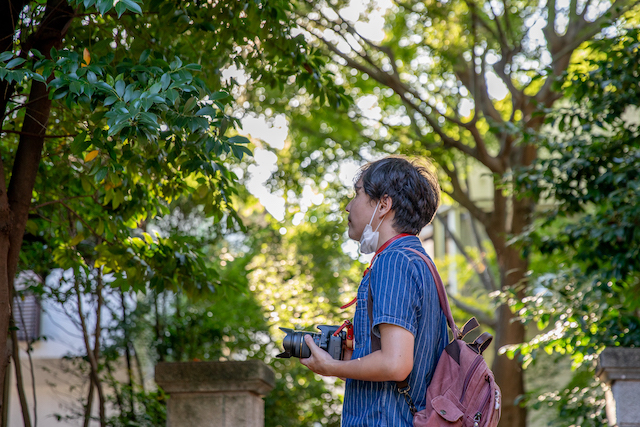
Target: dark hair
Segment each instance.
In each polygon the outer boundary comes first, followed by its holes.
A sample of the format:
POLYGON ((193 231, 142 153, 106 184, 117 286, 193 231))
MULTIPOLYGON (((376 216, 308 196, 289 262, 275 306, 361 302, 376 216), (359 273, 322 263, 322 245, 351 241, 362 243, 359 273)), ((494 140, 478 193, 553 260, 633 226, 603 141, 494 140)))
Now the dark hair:
POLYGON ((391 156, 367 164, 361 168, 354 182, 362 181, 363 190, 372 200, 377 201, 387 194, 392 200, 392 209, 394 213, 394 229, 401 233, 418 234, 434 217, 440 202, 440 189, 436 175, 428 169, 429 164, 421 165, 416 161, 410 161, 402 157, 391 156))

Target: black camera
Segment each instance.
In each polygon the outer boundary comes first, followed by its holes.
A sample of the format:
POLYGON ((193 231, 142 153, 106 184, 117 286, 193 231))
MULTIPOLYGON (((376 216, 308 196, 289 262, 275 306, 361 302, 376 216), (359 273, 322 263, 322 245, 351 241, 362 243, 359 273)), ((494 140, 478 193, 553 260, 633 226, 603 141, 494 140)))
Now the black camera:
POLYGON ((347 336, 345 330, 341 330, 341 326, 327 325, 320 325, 316 327, 322 332, 318 333, 300 331, 296 331, 286 328, 280 328, 286 335, 283 340, 284 352, 276 356, 279 358, 291 358, 289 357, 307 358, 311 356, 311 352, 304 340, 304 335, 312 335, 315 344, 330 354, 334 360, 342 360, 343 354, 343 342, 347 336), (341 331, 336 334, 337 330, 341 331))

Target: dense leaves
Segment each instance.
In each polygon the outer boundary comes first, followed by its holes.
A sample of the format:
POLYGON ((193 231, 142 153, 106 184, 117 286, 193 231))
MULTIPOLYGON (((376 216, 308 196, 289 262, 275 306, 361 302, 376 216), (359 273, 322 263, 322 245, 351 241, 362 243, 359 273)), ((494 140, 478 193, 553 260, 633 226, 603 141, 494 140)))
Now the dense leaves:
MULTIPOLYGON (((110 386, 118 414, 108 421, 114 425, 162 425, 162 396, 144 391, 144 381, 131 373, 130 366, 160 360, 213 360, 258 357, 269 360, 274 349, 261 306, 248 287, 246 266, 256 255, 247 245, 254 241, 240 233, 248 231, 234 207, 245 207, 246 196, 234 171, 250 162, 252 144, 237 133, 249 91, 283 92, 294 88, 307 91, 318 105, 334 107, 350 102, 324 65, 324 60, 294 29, 289 1, 244 1, 210 2, 77 0, 24 3, 4 40, 11 40, 0 54, 0 83, 11 90, 3 91, 2 183, 11 181, 13 165, 23 165, 17 155, 25 139, 36 134, 24 125, 31 103, 26 96, 36 88, 43 88, 50 108, 42 113, 48 121, 41 160, 30 165, 37 170, 34 187, 25 193, 26 205, 31 204, 19 268, 33 270, 43 278, 60 268, 67 270, 64 282, 26 288, 65 308, 73 318, 90 319, 109 310, 115 323, 88 341, 85 355, 78 355, 91 363, 91 381, 86 381, 89 370, 82 371, 87 387, 110 386), (36 50, 38 38, 45 32, 38 26, 61 10, 68 21, 52 49, 36 50), (117 383, 110 373, 124 357, 127 364, 128 384, 117 383), (179 218, 171 227, 161 226, 171 217, 179 218), (84 309, 73 300, 90 299, 84 309), (232 250, 233 242, 243 247, 232 250)), ((286 423, 289 416, 312 423, 327 416, 337 423, 336 395, 309 405, 307 393, 297 391, 298 400, 288 399, 276 418, 286 423)), ((307 372, 306 376, 315 393, 325 389, 325 383, 307 372)), ((80 398, 81 405, 91 408, 91 393, 80 398)), ((80 333, 90 335, 94 326, 83 324, 80 333)), ((82 410, 61 418, 89 416, 82 410)), ((100 396, 100 407, 110 403, 100 396)), ((284 394, 292 391, 280 383, 284 394)))
POLYGON ((593 277, 602 284, 601 289, 625 294, 625 308, 632 312, 640 308, 640 301, 633 290, 638 286, 639 256, 640 252, 638 228, 640 221, 640 211, 637 206, 640 177, 638 170, 640 159, 637 105, 640 91, 637 81, 638 32, 633 30, 618 38, 600 41, 591 47, 597 54, 589 63, 592 71, 574 76, 569 92, 576 107, 559 110, 554 119, 555 126, 546 145, 549 155, 540 161, 525 177, 522 183, 538 196, 552 201, 552 208, 544 223, 553 229, 552 235, 536 229, 529 236, 545 253, 570 254, 566 261, 573 261, 587 277, 593 277))
POLYGON ((640 89, 638 85, 638 30, 631 30, 615 38, 603 39, 590 45, 591 54, 584 67, 571 75, 567 89, 569 106, 557 110, 551 117, 545 156, 520 176, 521 184, 550 207, 533 227, 522 237, 523 241, 540 250, 545 260, 552 260, 557 267, 540 276, 535 294, 515 305, 526 322, 536 322, 544 332, 529 343, 519 347, 527 358, 534 358, 538 350, 570 355, 577 366, 584 365, 575 378, 582 378, 571 391, 572 399, 556 396, 559 412, 558 425, 575 425, 575 420, 582 419, 582 425, 597 425, 603 418, 604 397, 600 385, 585 381, 584 371, 593 376, 593 359, 606 346, 640 347, 640 282, 638 258, 640 251, 638 192, 640 187, 638 137, 640 89))

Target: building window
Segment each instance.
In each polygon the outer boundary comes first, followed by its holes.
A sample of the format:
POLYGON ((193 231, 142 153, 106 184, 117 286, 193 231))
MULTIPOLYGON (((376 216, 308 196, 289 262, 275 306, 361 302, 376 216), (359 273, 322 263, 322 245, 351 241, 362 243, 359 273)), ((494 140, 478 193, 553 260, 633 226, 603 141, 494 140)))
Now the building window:
POLYGON ((19 341, 32 341, 36 339, 40 336, 40 327, 41 307, 39 299, 35 295, 27 294, 22 296, 14 298, 13 315, 15 324, 18 329, 16 332, 19 341))

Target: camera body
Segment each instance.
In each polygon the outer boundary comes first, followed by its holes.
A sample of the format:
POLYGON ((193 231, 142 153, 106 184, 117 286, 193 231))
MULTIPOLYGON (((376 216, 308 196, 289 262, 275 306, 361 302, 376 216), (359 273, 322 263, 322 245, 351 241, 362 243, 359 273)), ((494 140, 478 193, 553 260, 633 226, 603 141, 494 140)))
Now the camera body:
POLYGON ((342 360, 343 354, 343 341, 347 339, 346 331, 342 330, 336 334, 341 327, 337 325, 320 325, 316 327, 321 331, 319 333, 300 331, 296 331, 286 328, 279 328, 287 334, 283 340, 284 351, 276 356, 279 358, 291 358, 289 357, 307 358, 311 356, 311 352, 304 340, 304 335, 311 335, 316 345, 330 354, 334 360, 342 360))

